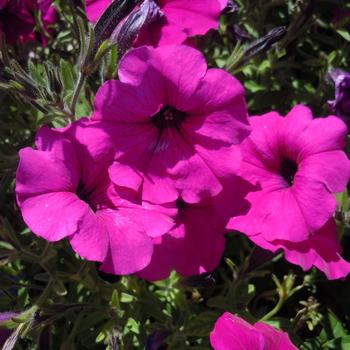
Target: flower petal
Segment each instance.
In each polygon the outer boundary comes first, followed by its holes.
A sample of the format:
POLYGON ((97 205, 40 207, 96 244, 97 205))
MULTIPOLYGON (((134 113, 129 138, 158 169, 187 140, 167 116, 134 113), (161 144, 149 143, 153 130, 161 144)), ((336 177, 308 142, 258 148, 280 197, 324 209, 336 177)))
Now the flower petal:
POLYGON ((71 235, 77 232, 79 228, 79 224, 86 214, 88 210, 91 210, 86 203, 82 201, 74 194, 67 192, 53 192, 34 196, 26 199, 21 203, 21 211, 25 222, 35 234, 49 241, 57 241, 63 238, 71 235))
POLYGON ((280 242, 276 242, 276 245, 283 248, 285 252, 285 256, 287 260, 302 267, 304 271, 308 270, 311 266, 314 266, 325 273, 328 279, 337 279, 345 277, 350 273, 350 263, 344 260, 340 255, 341 251, 341 247, 337 241, 336 226, 334 220, 330 219, 327 224, 318 231, 307 241, 298 243, 280 242))
POLYGON ((138 275, 151 281, 167 278, 171 271, 175 270, 180 274, 184 276, 190 276, 214 270, 218 265, 222 256, 225 246, 225 239, 223 233, 225 224, 214 215, 211 207, 198 207, 194 206, 186 209, 184 214, 180 216, 180 223, 169 233, 154 241, 154 251, 151 262, 145 269, 138 273, 138 275), (203 224, 203 218, 205 218, 205 224, 203 224))
POLYGON ((299 350, 294 345, 289 338, 288 333, 280 331, 273 327, 265 323, 259 322, 253 324, 255 328, 263 334, 265 342, 264 350, 299 350))
POLYGON ((107 256, 101 267, 101 270, 108 273, 119 274, 131 274, 143 269, 148 265, 151 259, 153 251, 153 247, 152 240, 146 234, 143 227, 136 223, 130 215, 122 210, 116 211, 107 209, 103 211, 100 211, 99 215, 104 221, 107 227, 110 245, 107 256))
POLYGON ((310 179, 310 176, 304 176, 298 173, 294 180, 294 185, 290 188, 295 198, 308 230, 312 232, 319 229, 326 224, 327 221, 332 217, 336 210, 337 206, 337 202, 335 196, 329 192, 325 185, 323 183, 310 179))
POLYGON ((62 150, 61 154, 43 151, 38 151, 28 147, 19 151, 20 160, 16 175, 16 192, 19 205, 25 198, 36 195, 59 191, 62 192, 75 190, 78 184, 79 178, 79 164, 74 150, 68 141, 61 142, 62 150))
POLYGON ((347 128, 345 123, 340 119, 334 116, 330 116, 326 118, 320 118, 314 119, 310 125, 302 134, 299 142, 302 144, 302 151, 300 155, 302 159, 312 154, 330 151, 343 149, 345 145, 345 138, 347 134, 347 128))
POLYGON ((243 319, 229 313, 225 312, 216 322, 214 330, 211 332, 210 337, 211 344, 215 350, 245 350, 249 349, 260 350, 265 350, 264 343, 264 339, 261 333, 257 331, 254 327, 243 319))
POLYGON ((92 116, 92 120, 97 121, 97 120, 110 121, 129 123, 133 123, 137 122, 142 123, 150 121, 150 117, 158 111, 163 100, 155 91, 159 92, 161 89, 152 89, 151 84, 152 80, 143 80, 142 85, 137 87, 114 80, 109 80, 101 86, 96 95, 94 102, 94 112, 92 116))
POLYGON ((141 188, 143 181, 143 177, 137 171, 130 167, 126 165, 116 162, 114 162, 109 168, 109 174, 112 181, 116 185, 120 187, 125 187, 125 188, 134 190, 135 192, 139 192, 141 188))
POLYGON ((162 69, 164 87, 167 104, 181 111, 187 111, 186 105, 186 101, 188 101, 197 89, 207 71, 207 66, 205 58, 201 52, 188 46, 183 45, 173 46, 163 46, 162 48, 155 51, 157 55, 158 59, 157 65, 162 69))
POLYGON ((188 37, 184 30, 181 26, 169 24, 169 23, 152 23, 140 30, 140 32, 133 47, 140 47, 138 46, 148 45, 156 47, 160 46, 171 45, 179 45, 185 42, 188 37))
POLYGON ((341 192, 345 189, 350 177, 350 162, 344 151, 330 151, 328 152, 324 152, 311 155, 303 160, 299 165, 298 172, 302 176, 311 178, 319 182, 324 183, 329 192, 341 192))
POLYGON ((148 166, 144 184, 144 199, 158 203, 164 203, 176 200, 179 195, 185 201, 191 203, 199 202, 201 199, 218 194, 222 189, 221 184, 213 172, 203 160, 178 132, 170 129, 162 135, 163 139, 159 143, 148 166), (158 186, 160 180, 167 186, 169 197, 164 193, 156 194, 164 189, 158 186), (153 187, 148 178, 154 181, 153 187), (159 198, 163 198, 162 202, 159 202, 159 198), (164 174, 161 169, 165 172, 164 174))
POLYGON ((89 22, 96 23, 103 13, 107 7, 111 4, 112 0, 86 0, 86 11, 89 22))
POLYGON ((237 115, 237 119, 243 118, 245 124, 248 124, 248 120, 247 111, 244 99, 244 93, 245 93, 243 85, 229 73, 222 69, 216 69, 212 68, 207 70, 206 74, 202 79, 201 83, 190 99, 186 101, 187 104, 186 109, 193 114, 198 114, 207 113, 211 111, 222 110, 226 109, 228 107, 232 107, 236 109, 236 114, 233 109, 233 115, 237 115))
POLYGON ((75 252, 79 254, 82 257, 90 261, 97 261, 101 262, 106 258, 109 242, 109 238, 107 230, 102 217, 101 219, 99 216, 99 212, 95 213, 89 208, 89 209, 81 220, 79 224, 79 230, 73 235, 69 237, 70 243, 75 252))
POLYGON ((221 4, 216 0, 190 0, 192 1, 184 0, 161 0, 161 9, 166 16, 168 23, 183 27, 189 36, 199 35, 203 35, 210 29, 218 29, 218 20, 221 10, 221 4))
POLYGON ((282 239, 296 242, 306 240, 310 234, 307 224, 298 204, 292 192, 287 189, 275 191, 260 191, 248 193, 247 200, 252 205, 247 215, 234 217, 230 221, 227 227, 230 229, 238 230, 250 236, 261 235, 265 240, 270 241, 277 239, 282 239))

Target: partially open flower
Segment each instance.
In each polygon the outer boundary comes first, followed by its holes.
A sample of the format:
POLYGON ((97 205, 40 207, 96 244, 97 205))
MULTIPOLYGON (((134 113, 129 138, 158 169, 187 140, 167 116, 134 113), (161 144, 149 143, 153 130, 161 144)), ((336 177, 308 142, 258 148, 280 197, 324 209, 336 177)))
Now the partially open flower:
POLYGON ((297 350, 297 347, 293 344, 289 338, 288 333, 279 330, 267 324, 260 322, 258 322, 253 325, 250 324, 243 319, 227 312, 225 312, 216 322, 214 330, 211 332, 210 337, 211 344, 215 350, 297 350))
POLYGON ((242 159, 241 175, 257 185, 258 189, 246 196, 251 205, 248 215, 232 218, 228 227, 245 233, 257 244, 264 248, 274 251, 280 248, 285 250, 287 260, 297 264, 306 269, 315 266, 325 272, 330 279, 343 277, 349 273, 350 265, 340 257, 341 248, 336 239, 335 226, 332 218, 337 206, 334 192, 341 192, 346 188, 350 175, 350 163, 346 155, 342 150, 345 144, 346 126, 340 119, 333 116, 323 118, 313 119, 311 111, 305 107, 300 105, 293 108, 291 112, 284 118, 273 112, 260 116, 250 118, 253 130, 251 136, 241 144, 242 159))

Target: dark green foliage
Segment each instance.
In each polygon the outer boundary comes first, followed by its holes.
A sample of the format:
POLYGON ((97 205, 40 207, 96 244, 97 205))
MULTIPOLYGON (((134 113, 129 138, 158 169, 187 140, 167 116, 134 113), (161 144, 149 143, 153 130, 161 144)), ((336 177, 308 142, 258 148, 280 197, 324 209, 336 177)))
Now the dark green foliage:
MULTIPOLYGON (((90 114, 94 95, 103 81, 116 75, 117 50, 107 45, 90 58, 90 70, 86 72, 78 90, 76 84, 89 48, 94 46, 87 27, 80 1, 61 0, 55 2, 60 12, 56 38, 45 48, 33 48, 29 62, 23 49, 10 48, 7 68, 1 67, 0 121, 0 311, 13 310, 21 314, 1 326, 13 330, 13 339, 17 340, 16 349, 64 350, 79 349, 142 349, 154 342, 163 343, 165 349, 210 349, 208 336, 217 318, 225 311, 236 313, 252 322, 261 319, 289 332, 296 345, 305 350, 331 349, 350 350, 350 281, 327 281, 323 274, 315 270, 305 273, 299 268, 284 261, 283 256, 273 256, 253 246, 247 239, 237 234, 227 237, 227 248, 219 268, 210 275, 182 278, 174 274, 167 280, 151 284, 135 277, 118 277, 99 272, 97 264, 84 261, 75 255, 66 240, 56 244, 48 244, 31 233, 23 222, 15 202, 14 181, 19 148, 33 145, 35 133, 42 124, 50 123, 54 126, 66 125, 72 118, 90 114)), ((317 115, 325 115, 329 112, 326 100, 334 98, 333 86, 326 81, 327 71, 337 67, 350 71, 350 16, 334 21, 336 10, 350 11, 350 5, 347 1, 333 0, 299 1, 285 0, 239 0, 240 10, 234 13, 226 11, 221 22, 220 33, 210 33, 198 43, 204 51, 211 66, 226 67, 245 84, 250 114, 259 114, 275 109, 285 114, 297 101, 309 105, 317 115), (257 47, 255 42, 274 29, 285 25, 287 31, 277 43, 257 47), (234 34, 233 25, 239 25, 249 39, 245 42, 240 42, 234 34)), ((346 258, 350 259, 350 237, 347 193, 339 195, 339 230, 346 258)))

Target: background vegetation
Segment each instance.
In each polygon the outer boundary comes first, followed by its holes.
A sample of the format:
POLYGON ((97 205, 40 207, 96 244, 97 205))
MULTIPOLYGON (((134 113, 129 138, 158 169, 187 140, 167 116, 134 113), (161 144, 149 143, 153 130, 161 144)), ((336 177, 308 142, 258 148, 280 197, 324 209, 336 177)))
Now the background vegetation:
MULTIPOLYGON (((34 134, 42 124, 51 123, 55 126, 65 125, 71 117, 72 98, 82 60, 81 37, 78 17, 84 18, 81 0, 56 0, 55 4, 59 10, 59 20, 55 28, 55 32, 47 47, 34 46, 3 48, 3 63, 0 68, 0 205, 0 311, 17 311, 17 318, 1 326, 11 330, 14 349, 66 350, 101 349, 210 349, 208 336, 217 318, 225 311, 237 313, 253 322, 260 319, 288 331, 295 344, 303 350, 331 349, 350 350, 350 281, 328 281, 323 274, 315 270, 305 273, 298 267, 285 262, 282 255, 273 256, 269 253, 255 247, 245 238, 238 234, 229 235, 226 251, 219 268, 211 274, 184 278, 174 274, 167 280, 151 284, 133 276, 120 277, 99 273, 97 264, 85 261, 76 256, 66 241, 51 245, 38 238, 27 229, 15 204, 14 181, 19 148, 33 145, 34 134)), ((308 104, 318 116, 330 114, 327 102, 335 96, 333 86, 327 79, 327 73, 335 67, 350 71, 350 3, 345 0, 238 0, 223 14, 219 32, 213 32, 198 41, 211 66, 227 67, 245 85, 250 114, 261 114, 275 108, 285 114, 296 102, 308 104), (270 31, 280 26, 278 33, 285 33, 276 37, 270 31)), ((76 116, 90 115, 94 94, 103 81, 116 76, 116 50, 112 49, 88 78, 76 107, 76 116)), ((339 194, 338 226, 345 258, 350 259, 350 237, 347 193, 339 194)), ((87 20, 83 24, 87 30, 87 20)))

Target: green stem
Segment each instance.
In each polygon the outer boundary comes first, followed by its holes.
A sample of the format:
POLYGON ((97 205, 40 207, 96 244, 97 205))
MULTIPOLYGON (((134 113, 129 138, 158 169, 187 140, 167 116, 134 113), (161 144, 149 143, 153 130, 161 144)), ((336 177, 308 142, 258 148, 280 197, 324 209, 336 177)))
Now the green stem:
POLYGON ((76 110, 76 107, 80 94, 85 82, 86 76, 84 73, 80 72, 79 74, 78 81, 73 94, 72 101, 70 109, 70 111, 73 117, 74 118, 76 110))
POLYGON ((279 312, 283 305, 286 299, 284 296, 280 296, 278 302, 274 308, 260 319, 261 322, 266 321, 273 317, 274 316, 279 312))
POLYGON ((50 294, 53 286, 55 282, 55 280, 50 280, 47 285, 43 292, 37 300, 35 304, 38 308, 42 306, 45 302, 50 294))

